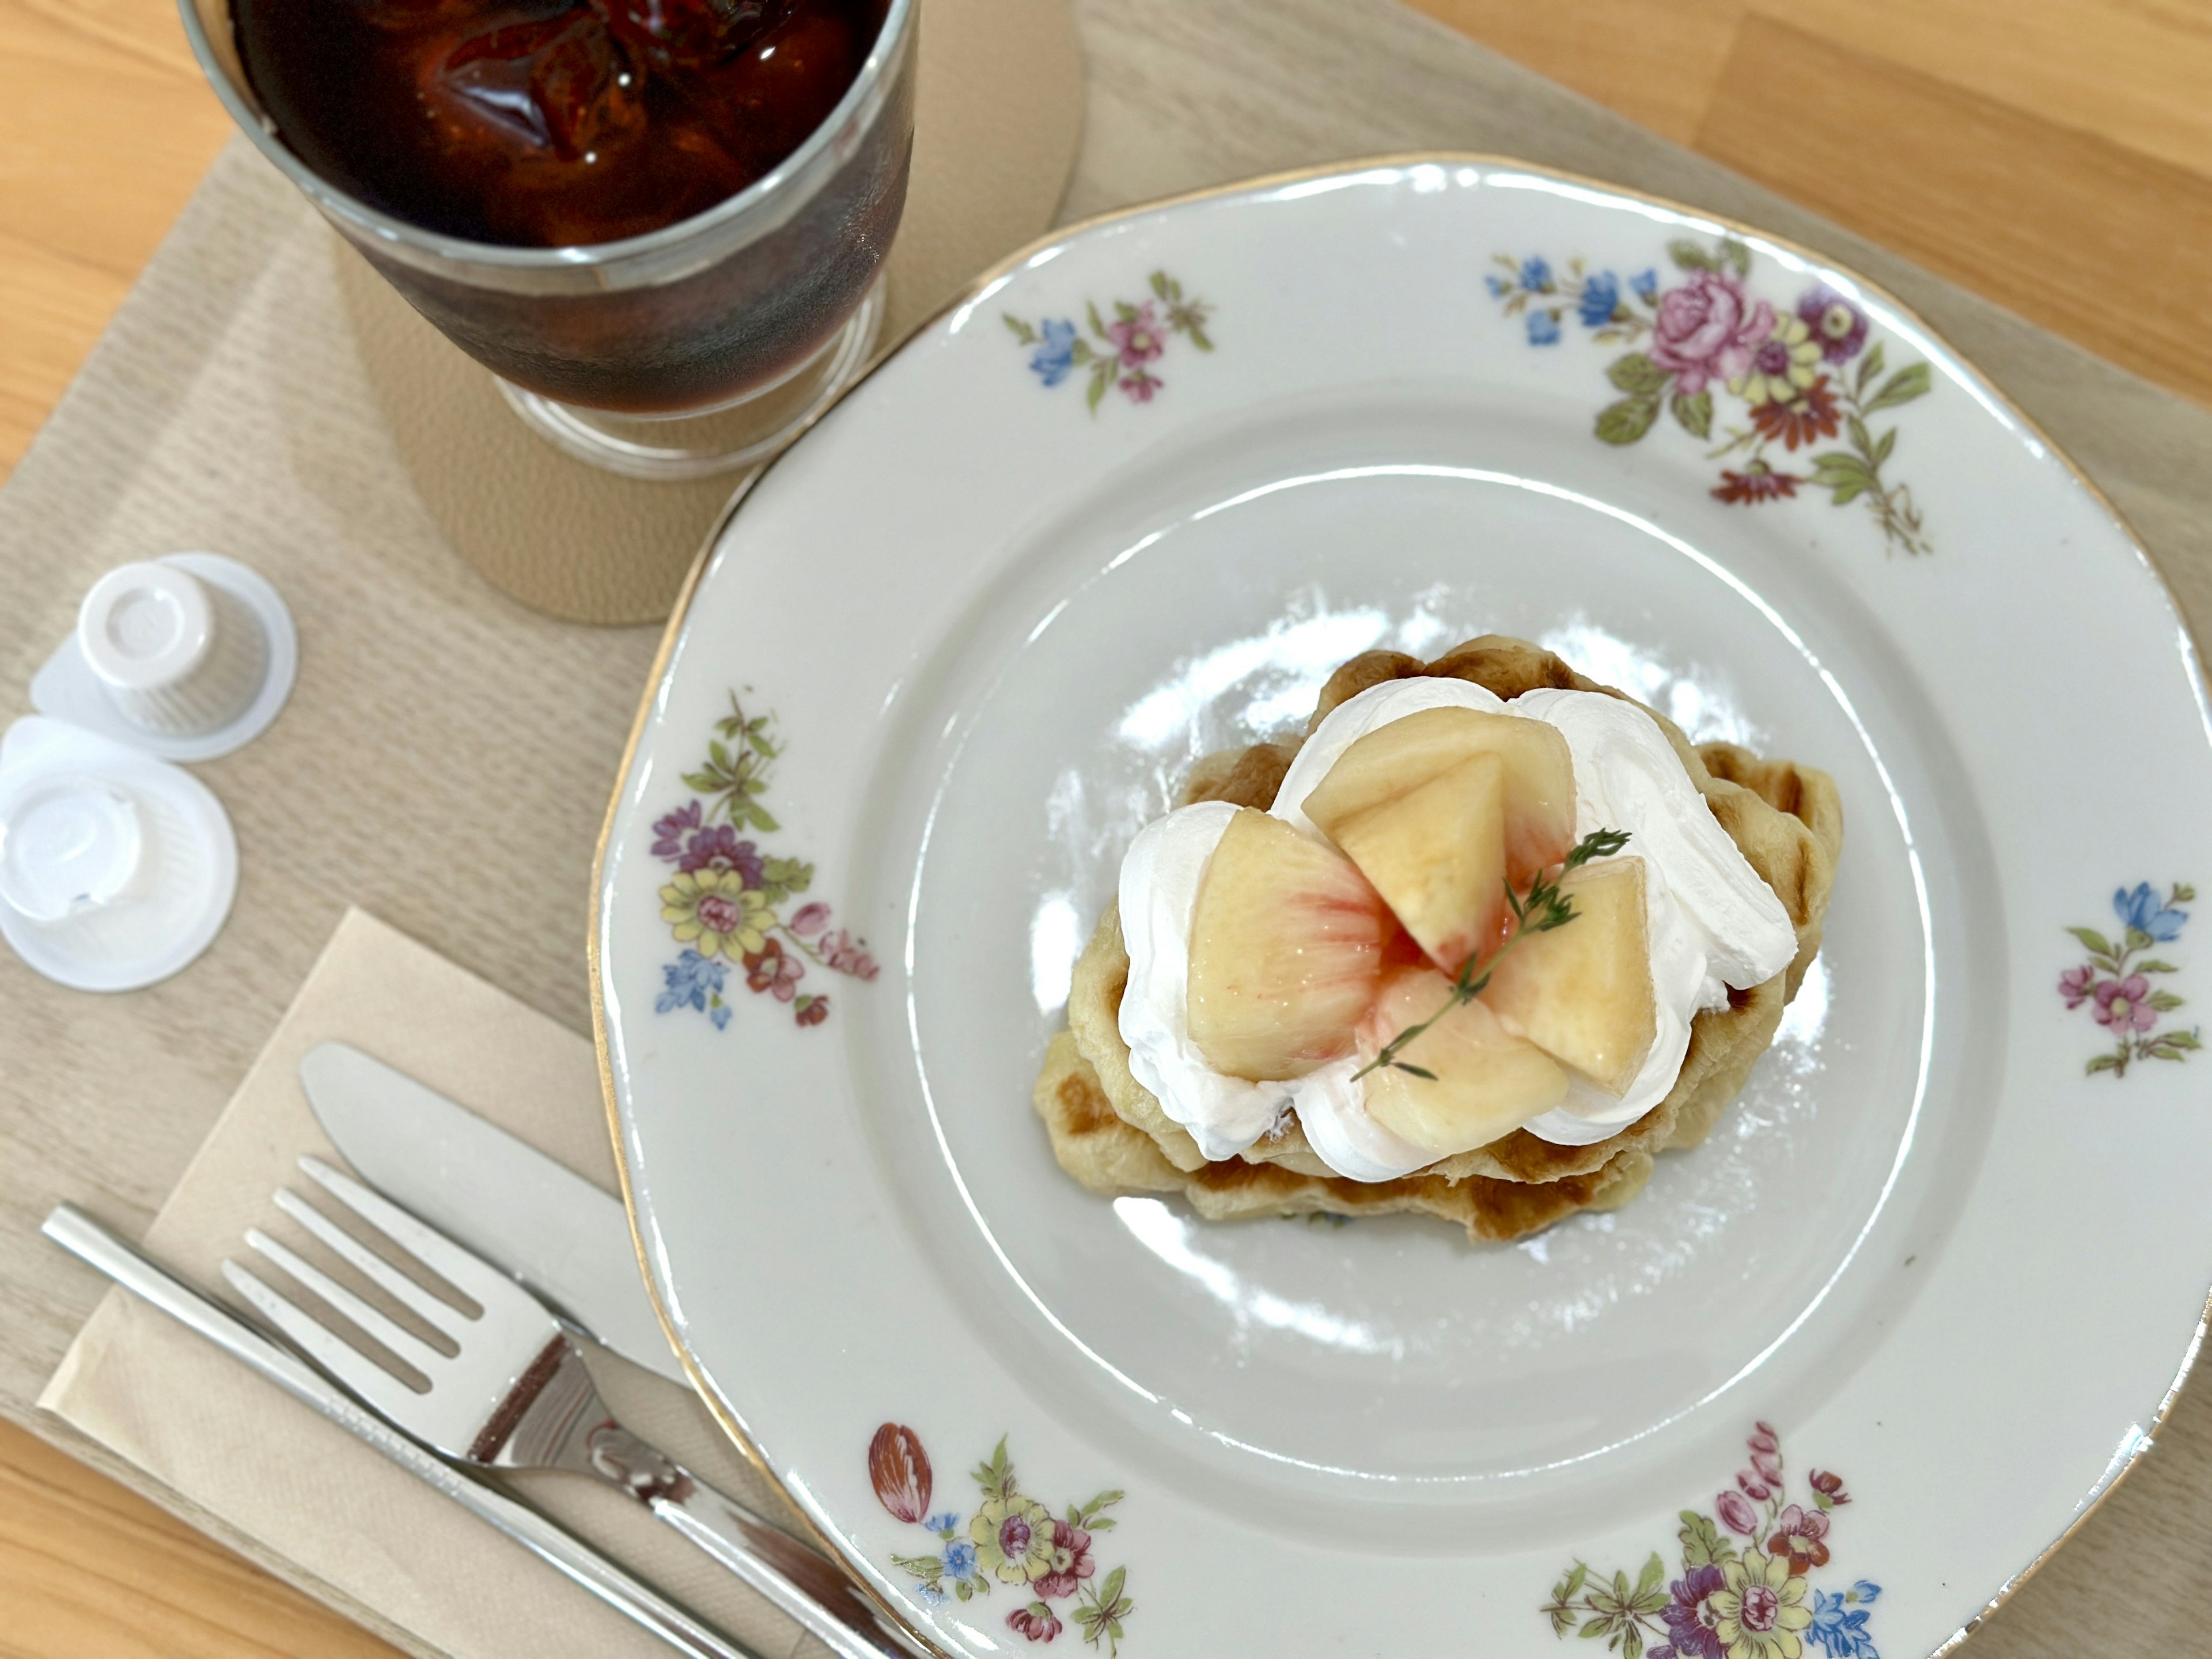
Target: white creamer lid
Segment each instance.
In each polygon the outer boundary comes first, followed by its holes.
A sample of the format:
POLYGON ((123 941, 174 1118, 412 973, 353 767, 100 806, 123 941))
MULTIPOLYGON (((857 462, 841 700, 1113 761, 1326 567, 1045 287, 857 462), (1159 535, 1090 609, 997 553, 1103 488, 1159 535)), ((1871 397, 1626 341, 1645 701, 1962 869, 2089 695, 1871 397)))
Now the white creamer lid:
POLYGON ((76 989, 119 992, 149 985, 179 971, 205 950, 226 920, 237 889, 238 862, 234 833, 214 793, 181 769, 65 721, 34 715, 15 722, 0 740, 0 934, 35 971, 76 989))
POLYGON ((146 560, 117 567, 98 580, 81 604, 76 637, 79 649, 99 678, 118 690, 141 691, 167 690, 189 679, 206 662, 216 633, 214 609, 205 586, 186 568, 146 560))
POLYGON ((273 586, 250 568, 220 555, 189 551, 118 566, 105 574, 84 595, 76 627, 33 678, 31 703, 40 712, 172 761, 203 761, 229 753, 261 733, 281 711, 295 682, 299 653, 296 630, 289 609, 273 586))

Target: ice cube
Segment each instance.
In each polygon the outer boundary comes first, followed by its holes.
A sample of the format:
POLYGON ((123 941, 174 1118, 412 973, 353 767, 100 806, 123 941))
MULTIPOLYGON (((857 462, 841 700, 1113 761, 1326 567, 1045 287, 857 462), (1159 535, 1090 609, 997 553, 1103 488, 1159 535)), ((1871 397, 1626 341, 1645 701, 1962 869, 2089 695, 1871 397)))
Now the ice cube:
POLYGON ((857 72, 860 48, 849 22, 824 0, 796 0, 790 15, 744 51, 714 66, 672 72, 690 104, 709 123, 724 146, 757 174, 765 172, 799 146, 837 104, 857 72))
POLYGON ((728 60, 784 20, 791 9, 791 0, 594 0, 611 29, 656 69, 706 69, 728 60))
POLYGON ((472 149, 489 142, 515 155, 551 155, 565 161, 592 161, 599 149, 641 131, 646 118, 641 75, 629 52, 591 8, 580 5, 550 18, 507 25, 465 40, 432 64, 424 92, 457 145, 472 149))

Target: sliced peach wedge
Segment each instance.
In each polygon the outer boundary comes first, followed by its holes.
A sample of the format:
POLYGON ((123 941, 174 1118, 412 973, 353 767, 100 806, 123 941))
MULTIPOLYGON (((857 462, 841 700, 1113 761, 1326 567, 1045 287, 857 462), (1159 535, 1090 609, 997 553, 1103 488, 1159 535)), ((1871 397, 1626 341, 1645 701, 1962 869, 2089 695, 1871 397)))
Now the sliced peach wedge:
MULTIPOLYGON (((1373 1070, 1364 1078, 1364 1104, 1377 1122, 1431 1158, 1444 1158, 1492 1142, 1560 1103, 1568 1091, 1568 1074, 1537 1046, 1510 1033, 1480 1000, 1455 1005, 1400 1052, 1396 1063, 1373 1070)), ((1431 967, 1417 966, 1397 970, 1388 978, 1358 1036, 1359 1052, 1372 1060, 1392 1039, 1453 1003, 1454 982, 1431 967)))
POLYGON ((1571 763, 1565 739, 1554 728, 1538 721, 1461 708, 1424 710, 1373 731, 1350 744, 1304 804, 1306 815, 1357 864, 1431 959, 1448 973, 1501 944, 1511 927, 1506 884, 1522 889, 1541 870, 1565 859, 1573 845, 1575 802, 1571 763))
POLYGON ((1574 920, 1562 927, 1528 933, 1498 960, 1480 997, 1504 1030, 1531 1042, 1616 1099, 1625 1094, 1642 1066, 1656 1034, 1656 1013, 1647 921, 1644 863, 1632 855, 1590 863, 1566 872, 1560 883, 1561 896, 1573 906, 1574 920))
POLYGON ((1345 816, 1315 819, 1379 891, 1428 957, 1440 966, 1455 969, 1479 949, 1486 953, 1500 944, 1510 920, 1504 843, 1505 775, 1500 757, 1492 753, 1472 755, 1395 798, 1345 816))
POLYGON ((1187 1009, 1189 1036, 1206 1061, 1218 1072, 1253 1080, 1289 1080, 1352 1051, 1357 1024, 1373 1003, 1392 941, 1403 937, 1381 896, 1346 855, 1267 813, 1239 809, 1216 847, 1199 888, 1192 920, 1187 1009))

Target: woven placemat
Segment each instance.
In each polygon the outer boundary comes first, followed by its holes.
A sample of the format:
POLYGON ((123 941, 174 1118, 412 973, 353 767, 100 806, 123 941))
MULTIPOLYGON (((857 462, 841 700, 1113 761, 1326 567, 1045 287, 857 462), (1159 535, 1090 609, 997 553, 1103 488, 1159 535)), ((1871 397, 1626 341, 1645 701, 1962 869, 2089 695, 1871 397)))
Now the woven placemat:
MULTIPOLYGON (((513 604, 459 560, 413 484, 380 413, 332 274, 329 235, 292 189, 243 148, 222 157, 0 497, 0 711, 21 713, 29 674, 67 628, 85 586, 111 563, 183 547, 209 547, 254 562, 286 592, 305 647, 299 689, 268 737, 200 771, 237 819, 245 866, 237 909, 210 954, 168 984, 106 1000, 64 992, 0 959, 0 1409, 21 1420, 102 1286, 36 1237, 38 1218, 65 1198, 137 1237, 181 1173, 351 902, 371 909, 430 948, 578 1032, 589 1029, 583 942, 592 849, 656 633, 565 626, 513 604)), ((1622 182, 1775 229, 1863 270, 1911 302, 2045 426, 2132 519, 2199 627, 2212 616, 2212 416, 1384 0, 1080 0, 1087 95, 1082 143, 1063 216, 1276 168, 1376 152, 1444 147, 1504 153, 1622 182)), ((1992 1658, 2201 1651, 2194 1589, 2212 1546, 2212 1386, 2185 1389, 2145 1462, 1972 1650, 1992 1658)), ((395 1639, 422 1648, 395 1610, 365 1607, 46 1418, 34 1425, 395 1639)))

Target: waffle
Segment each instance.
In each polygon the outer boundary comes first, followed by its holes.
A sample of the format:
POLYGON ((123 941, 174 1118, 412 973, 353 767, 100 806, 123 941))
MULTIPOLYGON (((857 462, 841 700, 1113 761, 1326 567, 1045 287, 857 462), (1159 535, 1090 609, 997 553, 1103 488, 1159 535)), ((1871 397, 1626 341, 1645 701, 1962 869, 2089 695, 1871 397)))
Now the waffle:
MULTIPOLYGON (((1110 904, 1073 972, 1066 1030, 1052 1038, 1032 1096, 1062 1169, 1095 1194, 1180 1193, 1200 1215, 1217 1220, 1317 1212, 1351 1216, 1417 1210, 1461 1223, 1474 1240, 1510 1240, 1541 1229, 1579 1210, 1613 1208, 1632 1198, 1650 1176, 1656 1153, 1700 1145, 1768 1046, 1818 949, 1842 840, 1842 809, 1833 781, 1825 772, 1719 743, 1693 746, 1667 718, 1650 710, 1717 818, 1781 902, 1794 925, 1799 949, 1784 971, 1694 1017, 1684 1066, 1671 1092, 1644 1116, 1610 1138, 1583 1147, 1555 1146, 1522 1129, 1391 1182, 1366 1183, 1336 1176, 1311 1149, 1291 1112, 1272 1136, 1232 1158, 1211 1162, 1131 1073, 1117 1017, 1129 969, 1117 908, 1110 904)), ((1517 639, 1486 635, 1427 663, 1399 653, 1369 652, 1341 665, 1324 686, 1307 732, 1340 704, 1377 683, 1425 675, 1468 679, 1508 700, 1535 688, 1575 689, 1634 700, 1580 675, 1553 653, 1517 639)), ((1262 810, 1271 805, 1298 744, 1287 741, 1207 756, 1193 769, 1183 801, 1224 800, 1262 810)))

